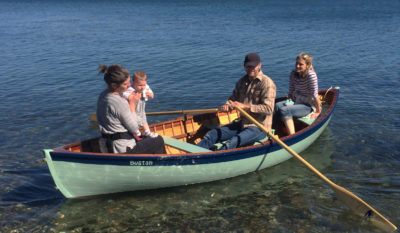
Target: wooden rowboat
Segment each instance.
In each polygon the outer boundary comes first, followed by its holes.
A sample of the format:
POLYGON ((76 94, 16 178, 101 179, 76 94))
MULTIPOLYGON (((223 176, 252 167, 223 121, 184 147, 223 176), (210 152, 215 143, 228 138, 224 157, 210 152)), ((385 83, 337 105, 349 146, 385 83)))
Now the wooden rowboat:
MULTIPOLYGON (((99 138, 90 139, 53 149, 47 149, 43 150, 47 164, 55 183, 64 196, 68 198, 74 198, 121 192, 177 186, 218 180, 233 177, 273 166, 289 159, 293 156, 276 143, 267 139, 248 146, 229 150, 217 151, 212 151, 196 146, 207 131, 211 128, 231 122, 239 116, 239 112, 233 111, 229 113, 210 113, 195 115, 187 115, 168 121, 150 125, 151 131, 156 132, 164 138, 167 154, 122 154, 102 153, 102 147, 99 143, 99 138)), ((316 140, 327 126, 331 118, 339 97, 339 88, 331 88, 319 92, 323 105, 323 111, 317 119, 295 119, 296 134, 287 136, 282 123, 278 122, 275 126, 275 134, 286 144, 298 153, 304 150, 316 140)))

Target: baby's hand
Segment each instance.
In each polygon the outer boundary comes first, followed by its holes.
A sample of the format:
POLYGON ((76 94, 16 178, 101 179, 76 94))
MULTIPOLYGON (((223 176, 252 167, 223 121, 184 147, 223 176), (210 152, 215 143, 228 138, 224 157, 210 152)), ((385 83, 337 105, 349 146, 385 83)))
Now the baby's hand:
POLYGON ((138 92, 133 92, 129 95, 128 100, 129 102, 134 101, 132 102, 137 103, 140 98, 141 98, 142 93, 138 92))
POLYGON ((147 91, 146 93, 146 97, 150 98, 154 98, 154 93, 150 92, 147 91))

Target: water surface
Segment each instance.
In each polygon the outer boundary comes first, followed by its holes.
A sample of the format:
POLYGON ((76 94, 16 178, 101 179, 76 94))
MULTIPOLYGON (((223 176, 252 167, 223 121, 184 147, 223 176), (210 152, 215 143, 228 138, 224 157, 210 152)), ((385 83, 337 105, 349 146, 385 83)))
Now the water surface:
MULTIPOLYGON (((156 96, 147 105, 147 111, 161 111, 186 109, 213 108, 220 106, 230 94, 236 81, 244 74, 243 61, 245 53, 256 52, 260 54, 263 64, 263 71, 275 81, 279 97, 287 94, 288 78, 297 54, 305 50, 313 56, 321 90, 335 85, 341 87, 340 101, 330 125, 318 140, 307 150, 301 154, 330 179, 355 193, 399 226, 400 174, 399 120, 400 106, 400 49, 397 42, 400 37, 400 1, 340 1, 331 2, 310 0, 298 2, 293 0, 278 1, 122 1, 118 3, 103 1, 78 0, 74 1, 31 1, 2 2, 0 10, 0 49, 2 53, 0 65, 0 160, 0 228, 2 232, 156 232, 160 231, 181 232, 199 231, 212 232, 376 232, 372 225, 351 213, 335 196, 331 189, 294 159, 272 168, 230 179, 204 184, 157 190, 127 193, 83 200, 66 200, 56 188, 43 159, 42 149, 54 147, 98 135, 96 128, 89 121, 89 115, 95 111, 97 95, 106 87, 97 69, 99 64, 121 64, 132 72, 141 68, 148 74, 148 81, 156 96)), ((170 116, 148 118, 150 122, 165 120, 170 116)))

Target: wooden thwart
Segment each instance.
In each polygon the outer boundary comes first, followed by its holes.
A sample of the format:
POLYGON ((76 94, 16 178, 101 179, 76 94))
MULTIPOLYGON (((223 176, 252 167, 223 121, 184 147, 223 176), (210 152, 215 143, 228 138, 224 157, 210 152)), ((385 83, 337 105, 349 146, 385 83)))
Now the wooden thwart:
POLYGON ((206 149, 189 143, 181 141, 177 139, 170 137, 166 136, 162 136, 165 144, 172 147, 188 152, 192 153, 205 152, 210 152, 211 150, 206 149))

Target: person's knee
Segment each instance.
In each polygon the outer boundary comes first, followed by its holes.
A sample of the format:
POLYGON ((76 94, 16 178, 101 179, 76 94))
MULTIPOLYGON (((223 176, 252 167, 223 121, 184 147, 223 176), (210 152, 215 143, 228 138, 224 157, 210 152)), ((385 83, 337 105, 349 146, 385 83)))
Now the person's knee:
POLYGON ((240 138, 237 136, 235 136, 231 138, 224 143, 223 144, 225 148, 223 149, 230 149, 237 148, 240 143, 240 138))
POLYGON ((218 134, 217 130, 215 129, 208 131, 203 138, 205 140, 213 141, 217 138, 218 134))
POLYGON ((282 107, 280 110, 280 116, 282 120, 284 120, 292 117, 292 116, 291 112, 289 108, 285 106, 286 107, 282 107))
POLYGON ((280 113, 283 115, 285 115, 289 113, 290 112, 288 107, 286 106, 284 106, 280 108, 280 113))
POLYGON ((155 138, 159 144, 164 145, 164 141, 162 137, 162 136, 159 135, 156 137, 155 138))
POLYGON ((208 149, 214 144, 216 143, 217 137, 217 133, 216 129, 214 129, 209 131, 203 136, 202 140, 196 145, 207 149, 208 149))
POLYGON ((163 139, 160 135, 158 136, 155 138, 154 137, 155 141, 154 145, 156 145, 157 151, 156 153, 164 153, 162 154, 166 153, 165 146, 165 144, 163 139))
POLYGON ((250 126, 248 129, 249 131, 248 137, 248 141, 251 143, 255 141, 259 140, 263 138, 265 138, 266 135, 268 135, 257 127, 250 126))

